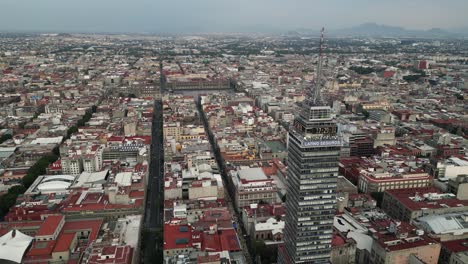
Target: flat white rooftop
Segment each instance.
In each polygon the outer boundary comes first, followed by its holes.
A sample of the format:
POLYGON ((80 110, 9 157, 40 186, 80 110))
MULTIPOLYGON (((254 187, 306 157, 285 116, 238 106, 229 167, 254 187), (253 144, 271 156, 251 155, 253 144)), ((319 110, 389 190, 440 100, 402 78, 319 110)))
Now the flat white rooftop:
POLYGON ((0 260, 5 260, 14 262, 21 263, 23 256, 25 252, 28 248, 33 238, 24 234, 17 230, 11 230, 6 234, 0 237, 0 260))
POLYGON ((238 171, 238 175, 240 179, 246 180, 249 181, 253 181, 268 180, 268 178, 265 174, 261 168, 249 168, 245 169, 242 169, 238 171))
POLYGON ((51 144, 60 144, 62 141, 63 136, 57 136, 59 137, 42 138, 38 138, 34 139, 31 143, 33 145, 40 144, 38 145, 51 144))
POLYGON ((82 172, 79 176, 76 182, 73 186, 74 187, 81 187, 87 184, 95 184, 99 183, 104 182, 106 177, 108 173, 108 169, 103 171, 90 173, 88 172, 82 172))
POLYGON ((130 186, 131 184, 132 176, 132 172, 121 172, 117 174, 116 174, 114 182, 121 186, 130 186))

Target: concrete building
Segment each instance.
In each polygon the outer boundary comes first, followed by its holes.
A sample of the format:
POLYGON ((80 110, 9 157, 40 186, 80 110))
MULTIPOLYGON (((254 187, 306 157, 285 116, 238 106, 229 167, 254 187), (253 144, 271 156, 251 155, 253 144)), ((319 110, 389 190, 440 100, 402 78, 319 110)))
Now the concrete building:
POLYGON ((455 157, 451 157, 447 159, 448 160, 438 162, 436 166, 436 174, 438 178, 441 178, 454 179, 459 175, 468 174, 468 157, 461 158, 455 157))
POLYGON ((419 237, 413 238, 403 238, 381 243, 373 243, 371 255, 371 263, 380 264, 388 263, 397 264, 404 264, 411 263, 410 259, 415 254, 422 263, 431 264, 437 264, 440 253, 441 245, 435 240, 429 238, 419 237))
POLYGON ((253 225, 253 229, 251 233, 256 240, 282 242, 283 238, 284 226, 285 222, 281 220, 278 220, 274 218, 270 218, 263 222, 259 222, 253 225))
POLYGON ((374 139, 373 139, 369 136, 365 134, 361 131, 362 132, 356 132, 350 135, 348 140, 349 144, 350 152, 350 156, 362 157, 366 157, 371 156, 374 154, 374 139))
POLYGON ((38 177, 28 189, 26 190, 25 195, 33 195, 53 193, 60 194, 65 194, 69 192, 68 190, 75 181, 76 177, 71 175, 44 175, 38 177))
POLYGON ((453 179, 449 179, 447 187, 448 187, 448 191, 456 195, 457 199, 464 200, 468 200, 468 175, 458 175, 457 177, 453 179))
POLYGON ((420 227, 425 231, 432 237, 439 239, 441 241, 448 241, 453 240, 464 239, 468 238, 468 213, 463 212, 461 213, 454 213, 438 215, 430 215, 424 216, 414 220, 414 223, 420 227))
POLYGON ((171 177, 167 177, 164 182, 164 198, 165 200, 182 199, 183 195, 182 186, 182 180, 171 177))
POLYGON ((307 97, 303 103, 300 111, 289 131, 288 138, 288 157, 289 165, 288 169, 285 230, 284 247, 279 247, 278 263, 282 264, 293 263, 325 263, 329 261, 331 254, 331 246, 333 230, 333 219, 336 208, 336 191, 338 171, 338 161, 342 144, 335 121, 331 112, 331 108, 322 102, 320 88, 320 73, 317 73, 318 79, 316 86, 307 91, 307 97))
POLYGON ((102 145, 78 145, 73 147, 67 146, 61 146, 60 148, 62 171, 65 174, 70 174, 75 175, 79 174, 83 171, 88 172, 96 172, 101 170, 102 166, 104 146, 102 145))
POLYGON ((165 122, 163 126, 163 135, 165 140, 170 139, 168 138, 173 138, 177 141, 181 140, 179 138, 179 137, 183 130, 183 127, 181 127, 180 122, 176 122, 172 123, 165 122))
POLYGON ((433 185, 433 179, 428 173, 421 169, 423 162, 412 156, 393 155, 373 156, 372 158, 358 157, 342 158, 340 161, 340 172, 353 183, 357 184, 358 190, 365 193, 382 192, 386 190, 399 189, 429 187, 433 185))
POLYGON ((403 221, 410 222, 415 219, 423 216, 432 215, 439 215, 451 213, 464 212, 468 211, 468 201, 458 200, 454 194, 440 193, 436 188, 412 188, 414 189, 391 190, 385 191, 382 204, 382 209, 388 214, 394 218, 403 221))
POLYGON ((444 264, 459 264, 468 263, 466 262, 460 261, 459 256, 463 257, 463 255, 468 255, 468 239, 461 239, 457 240, 454 240, 441 242, 442 247, 441 249, 441 253, 439 259, 439 263, 444 264))
POLYGON ((204 180, 192 181, 188 189, 188 195, 190 200, 192 200, 211 197, 222 198, 224 197, 224 190, 221 184, 221 189, 219 192, 218 183, 215 179, 202 179, 204 180))
POLYGON ((382 192, 386 190, 399 189, 415 188, 416 187, 428 187, 432 186, 432 178, 429 174, 425 172, 417 173, 409 173, 405 174, 395 175, 391 173, 385 172, 380 173, 372 171, 363 171, 359 179, 358 187, 361 192, 369 193, 376 192, 382 192))
POLYGON ((372 128, 372 130, 374 138, 374 148, 385 145, 395 145, 396 141, 395 134, 395 128, 393 127, 382 127, 382 128, 375 130, 375 133, 372 128))
POLYGON ((453 254, 451 257, 449 264, 461 264, 468 263, 468 252, 464 251, 466 252, 461 252, 453 254))
POLYGON ((334 233, 332 240, 332 248, 331 252, 330 263, 335 264, 352 264, 356 263, 356 241, 351 238, 347 238, 338 233, 334 233))
POLYGON ((238 208, 241 208, 245 206, 250 206, 250 204, 266 203, 271 204, 276 201, 277 186, 273 179, 265 175, 265 174, 261 168, 245 168, 237 171, 231 172, 233 182, 235 187, 235 202, 238 208))

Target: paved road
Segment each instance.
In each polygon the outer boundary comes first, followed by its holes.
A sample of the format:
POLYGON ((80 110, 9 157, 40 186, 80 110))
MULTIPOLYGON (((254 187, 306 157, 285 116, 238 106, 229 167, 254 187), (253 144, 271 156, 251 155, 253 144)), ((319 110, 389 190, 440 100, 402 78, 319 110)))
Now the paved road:
POLYGON ((162 256, 162 247, 163 241, 160 241, 164 238, 159 234, 162 234, 163 218, 163 185, 162 178, 164 167, 164 154, 162 128, 162 103, 160 99, 155 101, 152 129, 152 134, 151 157, 149 175, 148 179, 144 228, 144 234, 142 242, 142 247, 143 255, 141 259, 143 263, 163 263, 162 256))
POLYGON ((219 150, 216 146, 213 136, 209 127, 206 119, 203 113, 200 105, 198 101, 197 102, 198 109, 201 117, 210 142, 214 151, 215 157, 224 183, 226 195, 226 200, 231 213, 235 215, 237 220, 238 229, 237 231, 241 246, 243 252, 246 259, 247 263, 256 263, 254 257, 253 259, 254 254, 252 246, 250 240, 245 238, 247 233, 242 221, 241 220, 242 218, 239 212, 233 203, 234 199, 234 187, 231 181, 228 180, 228 176, 226 172, 224 161, 221 157, 219 150))

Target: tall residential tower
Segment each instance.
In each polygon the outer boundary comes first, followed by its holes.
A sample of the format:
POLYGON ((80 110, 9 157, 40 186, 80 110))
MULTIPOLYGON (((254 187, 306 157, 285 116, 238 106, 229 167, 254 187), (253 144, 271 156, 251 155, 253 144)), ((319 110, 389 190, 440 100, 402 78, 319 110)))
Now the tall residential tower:
POLYGON ((341 140, 338 134, 337 127, 331 112, 331 108, 322 101, 320 88, 321 84, 321 74, 323 50, 323 38, 324 30, 322 29, 317 75, 314 85, 308 92, 300 112, 296 117, 289 132, 288 153, 288 170, 286 206, 286 216, 284 246, 280 248, 278 262, 282 264, 303 263, 328 263, 330 258, 331 244, 333 229, 333 221, 336 205, 336 190, 338 171, 338 163, 341 146, 341 140))

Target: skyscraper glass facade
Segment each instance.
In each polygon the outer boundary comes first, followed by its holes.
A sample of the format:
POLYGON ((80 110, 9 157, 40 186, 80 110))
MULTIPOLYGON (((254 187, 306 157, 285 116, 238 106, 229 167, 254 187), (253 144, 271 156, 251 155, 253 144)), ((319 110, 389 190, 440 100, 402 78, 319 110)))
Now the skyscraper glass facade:
POLYGON ((288 145, 288 171, 286 205, 286 216, 284 246, 279 254, 279 263, 328 263, 330 258, 331 244, 333 229, 333 221, 336 204, 336 191, 338 171, 338 163, 341 146, 341 141, 337 130, 337 126, 331 113, 331 108, 324 105, 320 99, 313 100, 317 93, 311 91, 308 97, 304 102, 301 112, 296 118, 289 132, 288 145))

